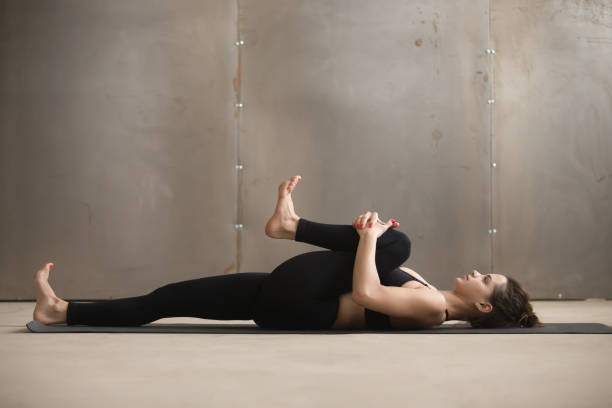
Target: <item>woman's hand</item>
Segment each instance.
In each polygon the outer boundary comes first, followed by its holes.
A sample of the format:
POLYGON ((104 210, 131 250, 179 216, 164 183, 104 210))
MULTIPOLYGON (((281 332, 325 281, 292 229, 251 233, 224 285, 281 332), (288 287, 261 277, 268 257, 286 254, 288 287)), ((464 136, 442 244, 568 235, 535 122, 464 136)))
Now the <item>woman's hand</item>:
POLYGON ((380 237, 387 229, 391 227, 395 227, 395 228, 399 226, 399 222, 393 219, 391 219, 385 223, 378 219, 378 212, 369 212, 369 211, 354 218, 352 224, 356 229, 360 237, 367 233, 373 234, 377 237, 380 237))

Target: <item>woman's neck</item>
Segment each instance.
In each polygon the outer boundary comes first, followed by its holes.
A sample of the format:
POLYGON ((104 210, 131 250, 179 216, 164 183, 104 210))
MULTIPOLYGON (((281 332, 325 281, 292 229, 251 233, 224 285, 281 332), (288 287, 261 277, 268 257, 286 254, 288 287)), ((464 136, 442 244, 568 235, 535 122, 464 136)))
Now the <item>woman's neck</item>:
POLYGON ((448 312, 448 320, 462 320, 466 321, 469 319, 470 311, 470 306, 467 304, 458 296, 451 290, 438 290, 445 298, 446 302, 446 309, 448 312))

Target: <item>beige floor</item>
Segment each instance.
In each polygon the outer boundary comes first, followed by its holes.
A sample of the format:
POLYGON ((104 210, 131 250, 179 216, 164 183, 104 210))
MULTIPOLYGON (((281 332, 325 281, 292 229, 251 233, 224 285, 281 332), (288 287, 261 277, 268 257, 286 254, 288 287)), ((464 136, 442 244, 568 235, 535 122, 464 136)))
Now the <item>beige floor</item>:
MULTIPOLYGON (((446 335, 350 334, 326 335, 296 334, 140 334, 118 333, 32 334, 27 331, 24 324, 31 320, 34 302, 0 302, 0 407, 7 407, 205 407, 514 407, 612 407, 612 382, 608 376, 612 363, 612 335, 502 335, 468 334, 446 335)), ((612 325, 612 301, 533 301, 536 312, 544 322, 598 322, 612 325)), ((160 322, 220 322, 188 318, 171 318, 160 322)))

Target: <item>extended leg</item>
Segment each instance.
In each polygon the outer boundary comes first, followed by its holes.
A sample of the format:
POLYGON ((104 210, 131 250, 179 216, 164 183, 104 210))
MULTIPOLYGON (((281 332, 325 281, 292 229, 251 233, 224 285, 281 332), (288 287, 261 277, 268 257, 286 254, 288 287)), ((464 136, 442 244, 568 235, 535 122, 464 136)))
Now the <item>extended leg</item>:
POLYGON ((193 317, 218 320, 251 320, 254 316, 253 306, 262 283, 270 273, 248 272, 213 276, 171 283, 161 287, 146 295, 133 297, 100 301, 88 303, 78 302, 68 302, 67 325, 118 326, 137 326, 167 317, 193 317))

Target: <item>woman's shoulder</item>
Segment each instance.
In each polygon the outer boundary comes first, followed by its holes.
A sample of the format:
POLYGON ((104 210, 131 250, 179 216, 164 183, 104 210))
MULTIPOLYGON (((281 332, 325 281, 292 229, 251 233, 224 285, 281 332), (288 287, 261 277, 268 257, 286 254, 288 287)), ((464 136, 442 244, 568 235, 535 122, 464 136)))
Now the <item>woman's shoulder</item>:
MULTIPOLYGON (((426 287, 415 281, 406 282, 405 287, 416 290, 420 290, 429 288, 433 289, 426 292, 429 295, 436 305, 435 310, 428 316, 424 316, 416 322, 412 322, 416 324, 413 328, 430 329, 439 328, 445 320, 446 316, 445 312, 446 308, 446 300, 442 294, 432 285, 427 282, 420 274, 409 268, 403 266, 398 268, 429 285, 426 287)), ((407 326, 408 322, 397 318, 394 327, 412 328, 407 326)))
POLYGON ((415 278, 420 280, 427 284, 429 287, 435 290, 437 290, 437 288, 436 288, 428 282, 419 274, 413 270, 409 268, 402 266, 400 266, 399 269, 409 274, 415 278))
POLYGON ((398 268, 418 279, 425 281, 425 279, 419 274, 415 271, 409 268, 404 266, 401 266, 398 268))

